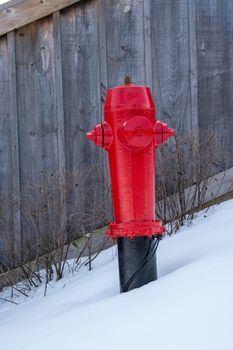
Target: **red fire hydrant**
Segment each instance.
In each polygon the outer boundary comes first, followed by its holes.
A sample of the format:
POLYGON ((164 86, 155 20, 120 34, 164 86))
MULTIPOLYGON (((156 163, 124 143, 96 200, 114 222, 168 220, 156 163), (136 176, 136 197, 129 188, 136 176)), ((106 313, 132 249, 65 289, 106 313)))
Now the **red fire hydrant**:
POLYGON ((94 141, 96 145, 103 148, 108 152, 110 167, 115 216, 115 222, 110 224, 107 233, 111 238, 124 238, 147 237, 161 236, 165 230, 160 221, 155 219, 155 151, 159 145, 167 142, 168 138, 175 135, 175 131, 160 121, 156 121, 155 108, 151 92, 149 87, 140 86, 129 83, 122 86, 116 87, 108 90, 104 111, 104 122, 96 126, 93 131, 87 133, 87 139, 94 141))

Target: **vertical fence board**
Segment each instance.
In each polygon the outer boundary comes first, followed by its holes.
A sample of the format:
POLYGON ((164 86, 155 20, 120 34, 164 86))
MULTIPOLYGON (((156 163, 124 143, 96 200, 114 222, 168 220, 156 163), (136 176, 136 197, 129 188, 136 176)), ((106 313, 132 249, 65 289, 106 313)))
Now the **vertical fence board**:
POLYGON ((109 87, 120 85, 124 82, 125 75, 129 75, 136 84, 145 84, 146 79, 145 74, 144 40, 144 29, 143 6, 143 1, 124 0, 120 1, 116 0, 105 0, 106 16, 106 32, 107 54, 108 75, 109 87))
POLYGON ((169 125, 174 126, 178 132, 183 132, 189 130, 192 124, 191 120, 190 101, 190 68, 189 45, 189 12, 188 1, 184 0, 158 0, 152 2, 152 50, 153 80, 155 85, 153 89, 157 98, 158 112, 159 118, 169 123, 169 125))
MULTIPOLYGON (((99 101, 100 104, 99 109, 101 114, 101 118, 103 121, 104 113, 104 105, 107 91, 108 87, 107 62, 107 58, 106 35, 106 19, 105 4, 103 0, 97 0, 98 37, 99 51, 100 78, 100 90, 101 98, 99 101)), ((110 175, 109 164, 107 154, 107 152, 101 152, 100 154, 102 173, 103 178, 104 176, 104 193, 109 190, 110 186, 110 175)), ((106 201, 104 198, 105 204, 105 210, 110 222, 112 218, 112 202, 109 197, 106 201)))
POLYGON ((196 31, 196 7, 195 0, 189 0, 189 49, 190 55, 189 53, 190 61, 190 99, 191 121, 191 128, 197 130, 199 129, 198 111, 197 80, 197 54, 196 31))
POLYGON ((105 5, 103 0, 97 0, 97 8, 98 32, 99 54, 100 74, 101 96, 101 109, 103 113, 103 110, 105 97, 105 93, 108 87, 107 65, 107 61, 106 40, 106 20, 105 5))
MULTIPOLYGON (((54 48, 53 23, 51 16, 44 19, 26 26, 16 31, 16 55, 18 104, 19 126, 20 164, 20 174, 22 190, 21 195, 22 199, 28 186, 38 184, 49 175, 53 176, 55 171, 59 168, 58 141, 58 132, 56 102, 55 94, 56 90, 55 85, 54 48)), ((30 230, 26 228, 30 223, 31 219, 28 214, 30 200, 33 204, 33 198, 24 198, 23 202, 21 206, 22 211, 23 243, 25 248, 37 235, 32 226, 30 230)), ((36 193, 31 193, 31 196, 35 196, 34 200, 35 206, 37 203, 36 193)))
POLYGON ((143 2, 144 28, 144 45, 145 65, 145 82, 152 90, 153 84, 153 76, 152 71, 153 73, 152 62, 152 41, 151 24, 153 20, 151 16, 151 12, 152 2, 151 0, 144 0, 143 2))
POLYGON ((60 205, 60 218, 61 226, 65 228, 67 219, 66 216, 66 194, 65 187, 66 189, 65 178, 65 169, 66 171, 65 162, 65 129, 64 112, 63 89, 62 69, 61 48, 61 39, 60 16, 60 12, 53 13, 54 40, 54 47, 55 69, 55 88, 56 110, 57 118, 58 122, 57 124, 58 132, 57 130, 58 138, 58 157, 59 183, 60 197, 59 195, 60 205))
MULTIPOLYGON (((69 225, 73 226, 76 219, 85 227, 90 218, 84 217, 84 206, 87 201, 91 201, 94 195, 91 185, 86 179, 92 174, 83 169, 89 165, 99 162, 102 150, 98 149, 91 143, 86 141, 86 132, 94 127, 97 123, 101 121, 101 104, 99 50, 98 33, 97 1, 86 1, 66 9, 62 13, 61 20, 63 76, 64 100, 65 122, 66 162, 66 170, 76 176, 77 180, 76 185, 74 180, 74 190, 67 208, 69 217, 73 217, 69 225), (82 173, 82 179, 79 177, 82 173)), ((93 169, 92 177, 96 175, 93 169)))
POLYGON ((7 193, 12 191, 11 161, 11 120, 9 112, 9 62, 8 57, 7 36, 2 36, 0 39, 0 192, 1 196, 0 211, 0 264, 8 263, 8 256, 7 252, 9 247, 8 244, 8 238, 12 244, 13 243, 12 208, 12 204, 8 197, 7 193))
POLYGON ((1 135, 0 136, 0 186, 1 192, 11 189, 11 176, 10 172, 11 168, 11 158, 10 153, 11 145, 10 141, 9 102, 9 76, 8 72, 9 66, 7 47, 7 40, 6 36, 2 36, 4 37, 0 37, 0 124, 1 122, 0 131, 1 135))
POLYGON ((84 142, 86 138, 85 134, 96 122, 101 120, 101 116, 99 108, 100 93, 99 80, 98 42, 97 31, 97 20, 95 2, 91 1, 87 1, 74 7, 72 7, 63 12, 61 20, 62 36, 63 83, 64 93, 65 128, 66 146, 66 166, 68 171, 76 170, 81 166, 87 162, 94 159, 96 155, 95 148, 89 143, 84 142))
POLYGON ((7 33, 8 56, 9 78, 9 108, 10 118, 11 140, 11 159, 12 181, 12 192, 13 224, 13 238, 14 242, 13 247, 15 252, 19 255, 21 254, 21 230, 20 197, 20 171, 19 148, 19 134, 18 123, 17 92, 18 94, 16 83, 16 72, 15 49, 15 36, 14 31, 7 33))
POLYGON ((63 90, 62 68, 61 51, 61 44, 60 21, 60 15, 57 11, 53 16, 54 34, 54 46, 55 68, 55 93, 56 107, 56 111, 58 122, 58 150, 59 172, 64 173, 65 169, 65 147, 64 114, 63 90))
POLYGON ((220 171, 226 166, 232 166, 232 159, 233 145, 232 141, 233 119, 232 115, 233 97, 233 63, 232 59, 233 51, 233 4, 231 0, 219 1, 201 1, 197 0, 197 53, 198 75, 198 100, 199 126, 201 130, 208 130, 213 132, 218 139, 215 145, 216 163, 216 171, 220 171))

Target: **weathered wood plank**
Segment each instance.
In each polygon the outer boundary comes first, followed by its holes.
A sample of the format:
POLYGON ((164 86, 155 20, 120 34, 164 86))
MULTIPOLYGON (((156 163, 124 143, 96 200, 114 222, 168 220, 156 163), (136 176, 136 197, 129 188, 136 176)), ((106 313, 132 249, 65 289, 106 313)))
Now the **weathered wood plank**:
POLYGON ((54 12, 64 8, 73 4, 81 0, 13 0, 0 6, 0 36, 10 31, 21 27, 27 24, 31 23, 48 15, 54 12))
MULTIPOLYGON (((177 135, 185 134, 192 128, 191 93, 190 84, 191 86, 190 67, 190 34, 189 11, 189 1, 183 0, 176 0, 172 1, 166 0, 157 0, 151 2, 152 48, 153 86, 153 91, 156 100, 157 114, 157 118, 167 123, 171 127, 175 128, 177 135)), ((174 155, 180 147, 175 138, 172 138, 169 143, 158 150, 158 160, 162 157, 165 148, 168 149, 166 158, 171 172, 175 171, 174 155)), ((162 167, 156 167, 158 180, 163 178, 163 171, 162 167)), ((190 159, 192 155, 188 147, 184 150, 186 159, 190 159)), ((192 171, 192 162, 187 170, 186 178, 191 179, 189 175, 192 171)), ((194 112, 197 106, 193 105, 194 112)), ((168 186, 172 184, 172 178, 168 186)))
MULTIPOLYGON (((16 52, 18 104, 19 128, 20 162, 21 195, 22 223, 24 235, 23 242, 24 246, 33 241, 38 233, 33 228, 29 219, 33 208, 39 205, 43 194, 46 203, 48 191, 44 186, 42 190, 44 193, 34 190, 28 193, 28 187, 38 185, 49 177, 51 178, 51 184, 55 172, 59 170, 58 137, 58 126, 56 96, 55 68, 54 49, 54 42, 53 21, 51 16, 26 26, 16 32, 16 52)), ((36 212, 38 222, 42 221, 42 214, 36 212)), ((48 220, 44 217, 44 224, 48 225, 48 220)))
POLYGON ((66 147, 66 166, 68 171, 77 170, 83 164, 93 159, 97 155, 96 150, 90 143, 84 141, 86 137, 85 132, 89 130, 97 122, 101 121, 101 112, 99 109, 100 104, 99 69, 99 57, 98 36, 96 6, 96 1, 85 1, 62 12, 61 19, 62 47, 63 75, 64 101, 65 119, 66 123, 65 127, 66 147))
POLYGON ((12 188, 11 161, 11 128, 9 112, 9 68, 7 44, 7 37, 3 35, 0 39, 0 193, 1 197, 0 210, 0 263, 8 263, 8 256, 9 244, 13 246, 13 241, 12 210, 11 192, 12 188))
MULTIPOLYGON (((99 110, 101 114, 100 116, 103 121, 104 115, 104 106, 106 94, 108 87, 107 59, 106 36, 106 21, 105 4, 103 0, 97 0, 97 6, 98 32, 99 54, 100 76, 100 94, 101 98, 99 100, 100 105, 99 110)), ((102 176, 104 179, 103 192, 108 188, 110 188, 110 174, 108 158, 106 152, 101 152, 100 155, 101 166, 102 172, 102 176)), ((108 197, 107 199, 103 198, 102 199, 105 203, 105 210, 110 222, 112 218, 112 200, 108 197)))
POLYGON ((9 32, 7 35, 8 61, 9 77, 9 113, 10 119, 11 141, 11 162, 12 184, 12 196, 13 204, 12 202, 13 212, 13 227, 14 247, 14 251, 19 257, 21 254, 21 243, 22 239, 21 234, 21 219, 20 192, 20 172, 19 149, 19 133, 18 126, 19 122, 18 117, 17 98, 16 73, 15 48, 15 37, 14 32, 9 32))
POLYGON ((9 70, 8 62, 7 37, 3 35, 0 39, 0 134, 1 132, 0 139, 0 192, 7 191, 11 190, 11 173, 10 175, 11 167, 11 156, 10 152, 11 148, 10 127, 9 108, 9 77, 8 68, 9 70))
POLYGON ((65 140, 64 131, 65 133, 64 124, 64 114, 63 91, 62 67, 61 54, 61 43, 60 20, 60 14, 61 13, 57 12, 53 14, 54 47, 55 69, 55 86, 56 94, 55 92, 56 106, 56 110, 58 122, 58 150, 59 168, 59 172, 64 173, 65 171, 65 140))
POLYGON ((107 53, 108 75, 109 87, 123 84, 125 76, 129 75, 136 84, 145 84, 146 79, 145 74, 144 40, 144 33, 143 29, 144 25, 143 16, 143 1, 132 1, 124 0, 120 1, 114 0, 105 0, 106 16, 106 26, 107 30, 106 35, 107 53))
POLYGON ((65 180, 66 182, 65 173, 66 168, 65 165, 65 129, 64 114, 63 91, 62 63, 61 56, 61 40, 60 17, 60 12, 53 13, 54 41, 54 48, 55 70, 55 89, 56 107, 56 111, 58 124, 57 128, 58 138, 58 168, 59 172, 60 202, 60 220, 62 228, 66 230, 67 219, 66 216, 66 194, 65 187, 66 189, 65 180))
POLYGON ((105 93, 108 87, 107 65, 107 61, 106 40, 106 22, 105 5, 103 1, 104 0, 97 0, 97 7, 98 31, 99 53, 100 74, 100 78, 101 100, 101 104, 102 106, 101 109, 103 113, 103 109, 105 98, 105 93))
POLYGON ((151 7, 152 3, 151 0, 144 0, 143 2, 144 28, 144 44, 145 64, 145 82, 152 90, 153 84, 153 78, 152 59, 152 55, 151 28, 151 24, 153 20, 151 16, 151 7))
POLYGON ((55 86, 54 42, 53 24, 52 17, 49 17, 40 21, 24 27, 16 32, 16 53, 17 75, 18 104, 19 122, 20 146, 21 176, 22 185, 28 182, 37 183, 41 178, 43 171, 52 171, 58 168, 57 135, 57 124, 55 86))
POLYGON ((199 126, 201 130, 207 130, 213 133, 217 138, 214 151, 216 155, 215 172, 217 172, 232 165, 233 161, 232 157, 233 151, 232 135, 233 125, 232 111, 233 101, 233 63, 232 59, 233 53, 233 3, 231 0, 219 1, 201 1, 197 0, 197 57, 198 79, 198 99, 199 121, 199 126))
POLYGON ((198 108, 198 103, 197 80, 197 58, 196 35, 196 20, 197 22, 196 15, 196 0, 189 0, 189 33, 190 65, 190 99, 191 121, 191 128, 194 129, 199 130, 198 108))
POLYGON ((154 87, 153 88, 157 101, 158 117, 162 120, 166 121, 171 127, 175 127, 178 132, 184 132, 188 130, 192 127, 192 117, 190 107, 190 63, 189 40, 189 3, 185 0, 158 0, 152 2, 151 15, 153 19, 151 23, 152 25, 152 59, 154 87))
POLYGON ((95 125, 101 121, 100 67, 99 60, 98 26, 97 9, 97 1, 86 1, 62 11, 61 16, 62 59, 63 65, 63 79, 64 101, 65 123, 66 161, 66 168, 67 172, 73 174, 73 192, 69 202, 67 205, 68 217, 72 218, 71 226, 82 224, 85 228, 90 219, 90 211, 88 215, 85 207, 88 200, 91 206, 94 202, 95 190, 93 190, 93 179, 97 185, 96 178, 96 170, 88 171, 82 169, 99 162, 102 150, 96 148, 91 143, 86 141, 86 131, 92 129, 95 125), (82 177, 78 176, 82 173, 82 177))

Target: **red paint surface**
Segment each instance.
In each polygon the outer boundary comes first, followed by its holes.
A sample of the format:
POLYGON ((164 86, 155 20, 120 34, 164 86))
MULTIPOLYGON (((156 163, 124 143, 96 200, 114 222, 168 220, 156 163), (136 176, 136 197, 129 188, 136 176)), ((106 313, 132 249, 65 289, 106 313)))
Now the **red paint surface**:
POLYGON ((156 114, 154 102, 149 87, 140 86, 128 84, 108 90, 104 111, 104 123, 97 125, 92 132, 87 133, 87 139, 94 141, 96 145, 102 147, 108 152, 110 168, 115 216, 115 222, 109 225, 107 233, 111 238, 124 237, 147 236, 162 235, 165 230, 160 221, 155 219, 155 149, 160 145, 167 142, 168 138, 175 135, 175 131, 162 122, 156 121, 156 114))

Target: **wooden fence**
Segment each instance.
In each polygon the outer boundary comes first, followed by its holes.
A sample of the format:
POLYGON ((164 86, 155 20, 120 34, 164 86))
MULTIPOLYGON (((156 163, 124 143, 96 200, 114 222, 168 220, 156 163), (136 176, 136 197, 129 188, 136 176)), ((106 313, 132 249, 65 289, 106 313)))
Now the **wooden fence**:
MULTIPOLYGON (((150 85, 157 103, 158 118, 176 129, 179 134, 193 129, 202 130, 210 130, 216 134, 219 140, 216 144, 216 160, 224 162, 223 167, 231 167, 233 162, 231 157, 222 160, 222 153, 231 155, 233 150, 232 134, 233 128, 233 2, 228 0, 84 0, 5 34, 3 21, 1 23, 0 50, 0 193, 12 192, 12 199, 10 207, 1 209, 12 225, 12 241, 16 250, 20 252, 24 239, 22 190, 26 185, 39 183, 44 172, 48 174, 79 171, 86 163, 100 162, 105 169, 106 163, 105 155, 85 139, 85 132, 101 121, 105 89, 121 84, 126 75, 130 75, 135 83, 150 85)), ((5 255, 6 247, 4 240, 4 224, 0 234, 0 253, 5 255)), ((79 205, 79 199, 74 196, 72 205, 79 205)), ((63 214, 69 209, 65 208, 63 214)))

